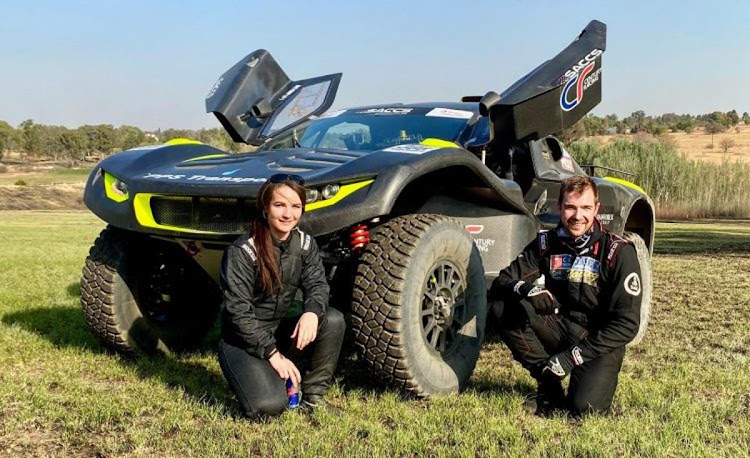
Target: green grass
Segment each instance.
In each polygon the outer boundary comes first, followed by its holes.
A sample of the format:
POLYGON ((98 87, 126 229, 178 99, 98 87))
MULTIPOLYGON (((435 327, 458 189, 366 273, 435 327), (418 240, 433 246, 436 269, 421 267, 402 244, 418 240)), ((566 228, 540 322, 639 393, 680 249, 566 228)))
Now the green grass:
POLYGON ((545 420, 522 412, 523 397, 534 389, 533 382, 495 338, 489 339, 467 392, 460 395, 425 401, 408 400, 376 384, 349 353, 343 360, 329 401, 343 412, 287 413, 274 422, 257 424, 243 420, 219 368, 210 343, 196 353, 165 358, 125 358, 104 350, 87 332, 79 306, 78 282, 82 261, 103 223, 87 212, 0 212, 0 455, 21 456, 255 456, 369 456, 551 456, 748 456, 750 439, 750 224, 658 224, 654 267, 655 287, 653 321, 643 343, 627 352, 612 416, 573 420, 563 416, 545 420))
POLYGON ((21 179, 26 182, 28 186, 79 183, 85 182, 91 172, 91 168, 54 168, 52 169, 40 170, 27 172, 9 173, 0 173, 0 185, 13 185, 17 180, 21 179))

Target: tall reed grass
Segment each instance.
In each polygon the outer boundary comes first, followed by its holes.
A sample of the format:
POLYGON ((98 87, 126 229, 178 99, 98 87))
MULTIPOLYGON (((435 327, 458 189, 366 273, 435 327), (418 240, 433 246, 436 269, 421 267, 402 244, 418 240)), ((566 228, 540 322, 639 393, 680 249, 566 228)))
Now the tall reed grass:
MULTIPOLYGON (((604 146, 594 141, 575 142, 568 148, 579 164, 595 164, 635 173, 636 177, 620 176, 639 185, 651 196, 656 208, 658 218, 678 218, 690 219, 699 218, 750 218, 750 165, 737 161, 726 160, 719 165, 687 159, 670 146, 656 140, 633 141, 629 140, 617 140, 604 146)), ((596 176, 608 175, 617 176, 616 172, 597 170, 596 176)))

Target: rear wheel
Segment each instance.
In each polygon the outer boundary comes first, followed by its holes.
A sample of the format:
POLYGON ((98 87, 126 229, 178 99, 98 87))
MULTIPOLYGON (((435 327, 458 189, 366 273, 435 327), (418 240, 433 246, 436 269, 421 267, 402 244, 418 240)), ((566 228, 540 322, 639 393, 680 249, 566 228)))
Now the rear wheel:
POLYGON ((640 323, 638 332, 634 339, 627 346, 633 346, 638 344, 644 337, 650 317, 652 292, 652 281, 651 260, 649 251, 644 241, 638 234, 631 232, 625 232, 623 236, 626 240, 630 241, 635 247, 641 272, 642 295, 642 299, 640 311, 640 323))
POLYGON ((181 248, 168 242, 162 242, 137 234, 109 227, 102 231, 86 259, 81 281, 81 301, 87 326, 107 347, 122 352, 167 353, 196 346, 214 324, 221 298, 217 285, 181 248))
POLYGON ((446 216, 421 214, 395 218, 379 228, 362 257, 354 282, 352 323, 356 344, 363 358, 378 376, 396 386, 419 396, 453 393, 463 388, 469 380, 477 361, 485 327, 486 313, 486 295, 483 266, 476 247, 460 223, 446 216))

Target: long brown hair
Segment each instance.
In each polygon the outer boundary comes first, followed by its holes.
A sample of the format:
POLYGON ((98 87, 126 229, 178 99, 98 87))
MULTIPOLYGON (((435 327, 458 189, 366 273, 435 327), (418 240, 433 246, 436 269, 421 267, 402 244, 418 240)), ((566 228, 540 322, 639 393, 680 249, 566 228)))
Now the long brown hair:
POLYGON ((303 214, 306 201, 306 191, 304 187, 289 177, 284 182, 276 183, 267 180, 260 189, 256 205, 258 213, 250 225, 251 236, 253 237, 258 261, 258 268, 260 276, 260 285, 264 292, 270 295, 277 289, 283 289, 279 262, 273 246, 273 241, 267 217, 267 213, 275 190, 283 186, 288 186, 299 196, 302 204, 303 214))

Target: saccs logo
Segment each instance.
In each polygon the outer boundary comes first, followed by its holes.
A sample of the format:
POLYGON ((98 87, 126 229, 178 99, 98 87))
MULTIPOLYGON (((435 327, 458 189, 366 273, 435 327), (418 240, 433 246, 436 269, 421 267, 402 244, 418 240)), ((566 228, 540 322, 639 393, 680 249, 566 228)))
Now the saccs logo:
POLYGON ((584 87, 584 81, 588 75, 593 69, 595 65, 595 62, 591 62, 567 82, 563 88, 560 100, 560 105, 564 111, 569 111, 575 108, 583 100, 584 91, 588 86, 584 87), (575 97, 570 101, 569 93, 574 86, 575 88, 575 97))

